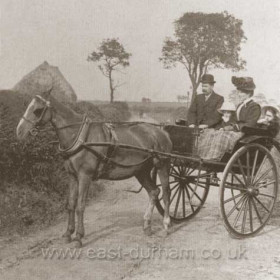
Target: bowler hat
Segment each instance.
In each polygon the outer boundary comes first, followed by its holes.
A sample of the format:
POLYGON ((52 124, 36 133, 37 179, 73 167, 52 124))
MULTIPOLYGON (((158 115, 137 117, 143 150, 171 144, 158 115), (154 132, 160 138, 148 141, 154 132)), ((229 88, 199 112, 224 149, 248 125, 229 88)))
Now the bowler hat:
POLYGON ((232 78, 232 82, 238 90, 249 91, 253 91, 256 87, 254 83, 253 78, 249 77, 237 77, 233 76, 232 78))
POLYGON ((210 74, 204 74, 201 79, 201 83, 213 84, 215 83, 214 76, 210 74))

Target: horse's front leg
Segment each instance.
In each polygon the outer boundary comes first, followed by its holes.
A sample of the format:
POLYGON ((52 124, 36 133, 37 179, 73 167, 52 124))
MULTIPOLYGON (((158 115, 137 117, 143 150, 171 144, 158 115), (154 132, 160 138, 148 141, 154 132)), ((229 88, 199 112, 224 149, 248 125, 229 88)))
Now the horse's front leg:
POLYGON ((69 190, 69 195, 67 204, 68 216, 68 224, 66 232, 63 235, 63 237, 66 243, 72 242, 71 241, 71 235, 74 233, 75 229, 75 210, 77 202, 78 194, 78 183, 76 179, 73 175, 70 175, 69 190))
POLYGON ((83 238, 85 233, 84 228, 84 222, 83 220, 86 202, 86 199, 88 191, 89 186, 91 181, 91 177, 85 174, 79 174, 78 179, 79 183, 78 184, 78 196, 76 209, 77 219, 77 224, 76 237, 72 240, 75 242, 74 246, 77 247, 81 247, 82 243, 81 239, 83 238))

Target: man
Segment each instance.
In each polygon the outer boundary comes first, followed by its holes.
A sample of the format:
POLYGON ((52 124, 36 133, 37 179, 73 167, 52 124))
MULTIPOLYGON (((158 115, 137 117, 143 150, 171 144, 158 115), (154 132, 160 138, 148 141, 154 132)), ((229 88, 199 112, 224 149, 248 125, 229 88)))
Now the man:
POLYGON ((188 114, 188 123, 190 128, 197 126, 202 129, 215 127, 221 120, 221 114, 219 114, 218 110, 222 105, 224 101, 223 97, 215 93, 213 89, 215 83, 213 75, 209 74, 204 74, 201 80, 202 86, 202 90, 203 94, 197 95, 194 100, 190 107, 188 114))

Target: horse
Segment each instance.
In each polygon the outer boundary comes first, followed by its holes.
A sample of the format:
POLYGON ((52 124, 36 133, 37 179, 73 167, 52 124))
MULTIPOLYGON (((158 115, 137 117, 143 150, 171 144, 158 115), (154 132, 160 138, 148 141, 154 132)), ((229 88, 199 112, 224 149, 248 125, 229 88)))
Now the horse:
POLYGON ((172 144, 167 132, 154 125, 145 123, 123 123, 112 125, 100 122, 90 121, 87 117, 77 113, 68 106, 60 102, 53 97, 50 90, 34 97, 19 122, 16 130, 17 138, 23 140, 44 128, 50 122, 57 135, 59 143, 59 149, 65 157, 65 167, 69 175, 69 194, 67 206, 68 212, 68 223, 66 231, 62 237, 68 243, 73 242, 75 247, 81 247, 85 233, 83 220, 88 189, 91 182, 98 179, 119 180, 130 178, 135 176, 143 188, 148 192, 149 200, 144 216, 143 230, 146 235, 152 235, 151 224, 152 214, 160 191, 151 176, 152 169, 156 167, 162 186, 162 198, 164 203, 163 230, 164 235, 168 234, 170 224, 169 209, 170 200, 169 175, 170 161, 167 157, 159 156, 152 156, 146 152, 142 152, 141 148, 164 152, 171 152, 172 144), (125 144, 140 148, 137 150, 129 150, 118 147, 118 143, 125 144), (112 143, 108 145, 87 147, 86 143, 102 143, 112 143), (72 238, 75 231, 75 212, 77 217, 76 236, 72 238))

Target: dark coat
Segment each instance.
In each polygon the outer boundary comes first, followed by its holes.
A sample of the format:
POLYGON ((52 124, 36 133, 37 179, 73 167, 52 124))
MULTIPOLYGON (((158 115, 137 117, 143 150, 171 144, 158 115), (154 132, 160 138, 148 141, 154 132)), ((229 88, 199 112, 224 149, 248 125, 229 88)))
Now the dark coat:
POLYGON ((213 92, 206 102, 205 98, 205 94, 200 94, 196 96, 193 102, 190 107, 188 114, 188 123, 189 125, 193 124, 197 125, 204 124, 208 125, 208 127, 213 127, 221 121, 221 114, 217 111, 222 105, 224 101, 223 97, 213 92))
MULTIPOLYGON (((236 118, 236 127, 238 131, 241 131, 242 127, 246 126, 250 126, 251 127, 256 126, 258 120, 261 114, 261 109, 260 105, 252 100, 242 107, 239 116, 239 120, 237 120, 237 115, 236 118)), ((241 106, 242 102, 237 108, 238 111, 239 106, 241 106)))
POLYGON ((267 124, 257 124, 257 127, 260 128, 265 129, 267 130, 267 134, 272 137, 274 138, 275 137, 278 135, 280 128, 279 120, 278 118, 272 121, 267 124))

